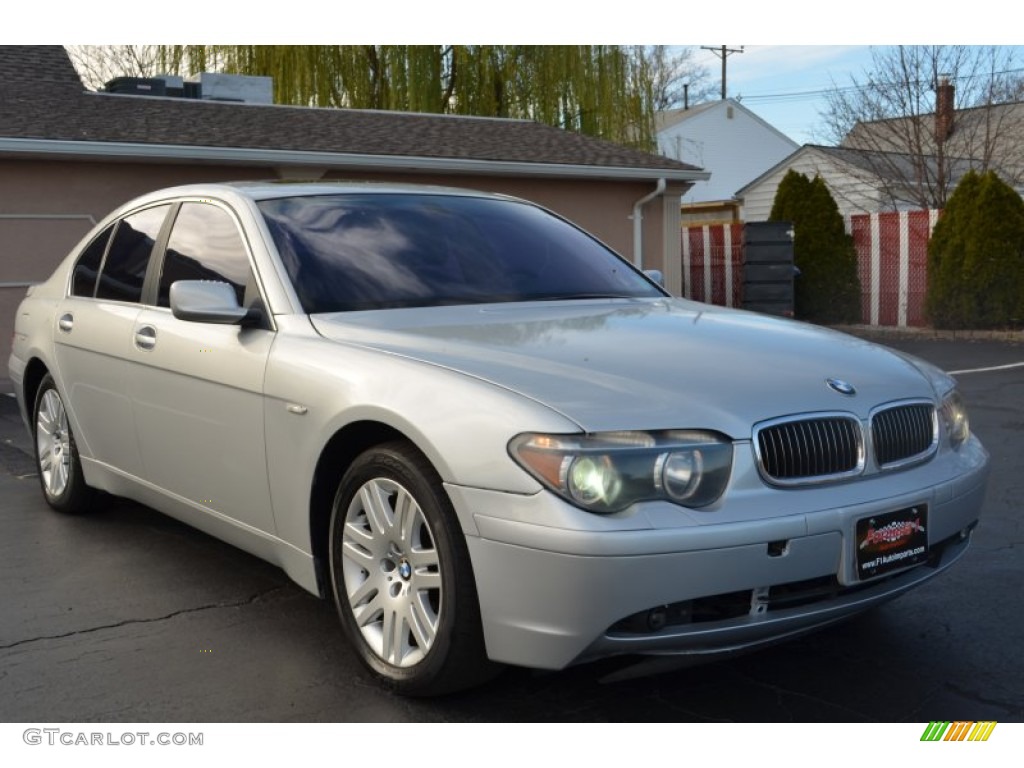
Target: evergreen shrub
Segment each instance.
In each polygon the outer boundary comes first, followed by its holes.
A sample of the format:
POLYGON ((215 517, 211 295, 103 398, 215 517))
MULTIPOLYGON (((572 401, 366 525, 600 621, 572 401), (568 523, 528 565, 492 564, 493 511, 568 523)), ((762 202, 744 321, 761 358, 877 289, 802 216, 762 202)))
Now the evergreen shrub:
POLYGON ((821 324, 857 323, 861 321, 861 288, 857 272, 857 258, 852 237, 846 233, 843 220, 836 203, 823 180, 817 176, 812 180, 803 174, 790 170, 779 185, 770 216, 772 221, 790 221, 794 227, 794 261, 801 274, 795 280, 795 313, 798 318, 821 324))
POLYGON ((928 283, 926 307, 933 326, 945 329, 992 329, 1021 327, 1024 323, 1024 200, 992 171, 982 174, 971 171, 963 177, 951 196, 932 234, 928 247, 928 283))

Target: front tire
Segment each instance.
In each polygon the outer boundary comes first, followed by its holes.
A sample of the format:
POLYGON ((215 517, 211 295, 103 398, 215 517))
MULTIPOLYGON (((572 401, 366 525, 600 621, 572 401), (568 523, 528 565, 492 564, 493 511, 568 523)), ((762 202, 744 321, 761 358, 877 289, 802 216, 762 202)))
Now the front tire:
POLYGON ((344 475, 333 503, 330 541, 331 577, 335 601, 345 632, 364 663, 390 686, 407 695, 436 695, 470 687, 493 675, 496 669, 485 656, 475 584, 468 553, 454 510, 437 474, 428 461, 408 443, 400 442, 374 447, 358 457, 344 475))
POLYGON ((61 512, 76 513, 87 511, 93 499, 93 490, 86 485, 76 444, 63 400, 51 375, 47 374, 41 382, 37 392, 33 410, 33 433, 36 449, 35 453, 37 469, 44 498, 51 507, 61 512))

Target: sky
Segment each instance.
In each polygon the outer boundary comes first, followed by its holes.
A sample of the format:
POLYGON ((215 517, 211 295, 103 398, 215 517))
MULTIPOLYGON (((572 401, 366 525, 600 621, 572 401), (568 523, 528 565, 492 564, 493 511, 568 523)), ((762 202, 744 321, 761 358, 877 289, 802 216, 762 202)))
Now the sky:
MULTIPOLYGON (((811 45, 743 45, 743 52, 727 56, 727 96, 740 100, 743 105, 799 144, 831 144, 820 115, 827 107, 826 93, 832 88, 850 86, 852 77, 863 83, 872 64, 872 46, 842 45, 825 46, 811 45)), ((720 89, 721 59, 714 52, 697 49, 694 61, 709 68, 716 87, 720 89)), ((1004 46, 1015 58, 1018 66, 1024 68, 1024 46, 1004 46)), ((880 45, 875 50, 883 50, 888 46, 880 45)), ((729 45, 735 50, 740 45, 729 45)))
MULTIPOLYGON (((849 85, 851 75, 863 80, 863 72, 871 65, 871 48, 867 46, 746 45, 741 52, 727 56, 727 96, 738 99, 746 107, 797 143, 827 143, 819 113, 827 107, 825 92, 832 87, 849 85)), ((716 88, 720 88, 721 59, 710 51, 698 49, 694 60, 710 69, 716 88)), ((735 49, 740 45, 729 45, 735 49)))

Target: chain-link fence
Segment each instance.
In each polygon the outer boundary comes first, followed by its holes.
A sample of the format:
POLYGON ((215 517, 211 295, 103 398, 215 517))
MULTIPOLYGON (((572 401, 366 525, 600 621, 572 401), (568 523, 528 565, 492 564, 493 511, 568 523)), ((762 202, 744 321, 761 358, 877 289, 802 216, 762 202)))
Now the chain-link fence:
MULTIPOLYGON (((852 215, 847 221, 847 230, 853 237, 858 259, 858 271, 862 292, 862 322, 870 325, 919 327, 926 325, 925 302, 927 287, 927 244, 940 212, 936 209, 852 215)), ((733 223, 682 227, 682 246, 684 294, 687 298, 719 305, 742 306, 743 224, 733 223)))
POLYGON ((683 282, 685 298, 717 305, 739 307, 742 303, 742 223, 734 223, 683 227, 682 234, 683 282))
POLYGON ((855 214, 848 220, 848 231, 852 234, 858 257, 858 269, 862 290, 862 320, 870 325, 919 327, 926 325, 925 304, 927 285, 927 244, 940 212, 933 210, 855 214))

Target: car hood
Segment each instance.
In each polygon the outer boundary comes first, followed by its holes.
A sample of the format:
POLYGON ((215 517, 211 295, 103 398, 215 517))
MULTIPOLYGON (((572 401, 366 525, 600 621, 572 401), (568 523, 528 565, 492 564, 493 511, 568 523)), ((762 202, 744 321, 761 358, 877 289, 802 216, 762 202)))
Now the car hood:
POLYGON ((562 413, 586 431, 681 428, 717 429, 735 439, 750 438, 753 423, 776 417, 814 411, 850 411, 864 418, 875 405, 897 399, 936 396, 928 377, 915 364, 885 348, 817 326, 681 300, 633 300, 625 299, 501 304, 341 313, 311 317, 314 327, 323 337, 454 370, 514 391, 562 413), (825 383, 828 378, 842 379, 857 388, 853 396, 836 393, 825 383))

